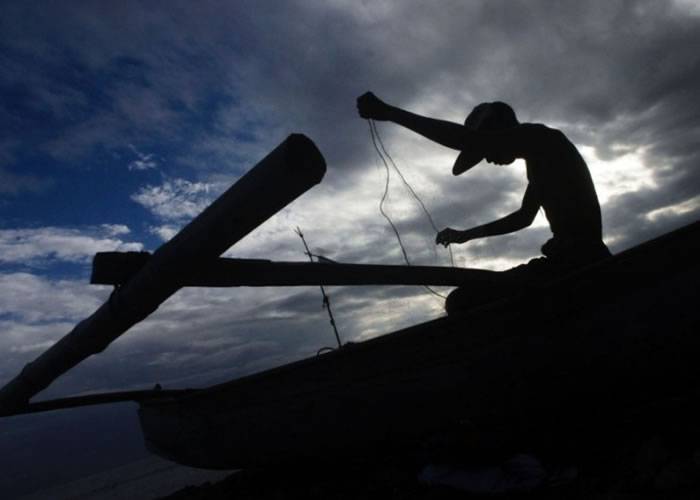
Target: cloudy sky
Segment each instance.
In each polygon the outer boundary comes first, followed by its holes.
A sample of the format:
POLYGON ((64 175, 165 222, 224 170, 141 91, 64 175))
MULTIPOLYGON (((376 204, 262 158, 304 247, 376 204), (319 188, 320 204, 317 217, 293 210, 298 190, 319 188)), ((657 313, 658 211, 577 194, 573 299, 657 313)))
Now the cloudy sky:
MULTIPOLYGON (((699 136, 700 68, 700 3, 694 0, 602 1, 300 1, 266 2, 4 2, 0 25, 0 260, 0 384, 5 382, 103 302, 111 290, 88 285, 91 257, 100 250, 154 250, 290 133, 303 132, 315 141, 329 164, 325 180, 231 249, 231 256, 304 261, 302 243, 292 230, 301 226, 313 250, 337 261, 402 264, 401 252, 390 228, 378 211, 386 174, 372 146, 367 122, 356 116, 355 97, 370 89, 388 102, 419 113, 460 122, 480 101, 503 100, 513 105, 521 121, 539 122, 561 129, 578 146, 590 168, 602 203, 605 240, 614 253, 697 219, 700 212, 699 136)), ((99 356, 92 357, 49 387, 42 397, 128 388, 200 386, 310 355, 334 341, 317 288, 282 289, 183 290, 99 356)), ((526 180, 523 163, 500 167, 484 164, 458 178, 449 173, 456 154, 388 123, 378 125, 388 151, 441 227, 466 228, 505 215, 519 206, 526 180)), ((443 314, 441 301, 417 287, 330 288, 329 292, 343 341, 363 339, 443 314)), ((541 215, 532 227, 518 233, 475 242, 454 249, 456 265, 503 270, 535 256, 550 233, 541 215)), ((413 263, 449 265, 449 254, 433 245, 434 232, 394 173, 386 207, 404 236, 413 263)))

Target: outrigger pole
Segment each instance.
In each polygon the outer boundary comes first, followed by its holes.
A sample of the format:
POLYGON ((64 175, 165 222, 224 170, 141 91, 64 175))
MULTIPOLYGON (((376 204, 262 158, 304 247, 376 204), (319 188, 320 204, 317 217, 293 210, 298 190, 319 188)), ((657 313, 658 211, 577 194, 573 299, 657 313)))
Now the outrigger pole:
MULTIPOLYGON (((316 262, 279 262, 258 259, 218 258, 208 262, 181 282, 182 287, 242 287, 293 286, 406 285, 457 286, 479 283, 491 283, 498 278, 499 272, 489 270, 435 266, 384 265, 316 262)), ((148 252, 102 252, 95 255, 91 280, 92 284, 122 285, 152 258, 148 252)))
POLYGON ((81 322, 69 333, 36 359, 25 366, 21 373, 0 390, 0 414, 25 407, 31 398, 51 384, 54 380, 89 356, 101 352, 113 341, 153 312, 197 272, 258 226, 323 179, 326 168, 324 157, 311 140, 302 134, 292 134, 169 241, 158 248, 145 265, 124 284, 116 288, 108 300, 90 316, 81 322))

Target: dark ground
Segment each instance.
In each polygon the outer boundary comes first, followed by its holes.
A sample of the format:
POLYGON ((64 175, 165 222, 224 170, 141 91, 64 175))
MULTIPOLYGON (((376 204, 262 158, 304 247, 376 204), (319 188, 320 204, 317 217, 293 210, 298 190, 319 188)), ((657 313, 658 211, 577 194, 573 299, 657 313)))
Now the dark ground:
POLYGON ((236 473, 217 483, 189 487, 167 497, 167 500, 209 500, 232 499, 270 500, 303 499, 402 499, 441 500, 483 498, 514 499, 627 500, 635 499, 694 500, 700 499, 700 423, 685 422, 678 426, 670 425, 656 432, 641 434, 636 430, 627 432, 623 430, 612 438, 606 436, 607 444, 583 450, 576 466, 578 473, 576 478, 564 484, 548 484, 532 491, 488 496, 472 494, 440 486, 427 486, 416 479, 421 466, 400 464, 388 461, 351 465, 345 464, 330 468, 312 466, 281 470, 249 470, 236 473))

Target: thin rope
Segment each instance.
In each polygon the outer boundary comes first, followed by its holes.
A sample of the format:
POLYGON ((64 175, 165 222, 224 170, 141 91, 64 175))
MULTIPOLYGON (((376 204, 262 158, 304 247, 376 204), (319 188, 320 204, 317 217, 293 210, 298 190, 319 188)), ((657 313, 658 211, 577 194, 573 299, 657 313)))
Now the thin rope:
MULTIPOLYGON (((390 178, 390 169, 382 150, 390 160, 394 168, 406 186, 422 207, 435 231, 438 231, 426 207, 404 177, 393 160, 384 147, 374 121, 368 118, 370 133, 373 145, 385 168, 386 174, 385 189, 379 205, 380 212, 390 225, 396 237, 407 265, 411 267, 411 264, 397 228, 389 216, 384 210, 384 204, 388 194, 390 178), (381 151, 378 144, 381 144, 381 151)), ((429 285, 422 285, 427 291, 443 299, 447 297, 432 289, 429 285)), ((450 250, 450 257, 454 268, 454 266, 451 249, 450 250)))
MULTIPOLYGON (((437 233, 439 230, 425 204, 405 178, 391 156, 386 149, 374 121, 370 120, 376 138, 384 154, 389 160, 405 186, 421 207, 429 222, 433 230, 437 233)), ((452 267, 455 267, 454 259, 452 250, 449 246, 447 247, 452 267)))
POLYGON ((385 188, 379 204, 379 210, 382 216, 386 219, 393 231, 397 239, 405 261, 407 265, 411 265, 409 259, 398 230, 392 220, 384 210, 384 204, 388 195, 390 178, 390 172, 389 165, 379 149, 373 126, 373 120, 368 120, 372 142, 376 151, 378 154, 385 168, 386 173, 385 188))

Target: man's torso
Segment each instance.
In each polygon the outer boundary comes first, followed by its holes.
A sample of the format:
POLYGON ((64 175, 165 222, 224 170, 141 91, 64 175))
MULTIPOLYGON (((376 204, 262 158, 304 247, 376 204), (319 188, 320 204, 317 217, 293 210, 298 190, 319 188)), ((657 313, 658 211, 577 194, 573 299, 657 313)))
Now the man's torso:
POLYGON ((602 241, 602 227, 600 207, 594 185, 587 165, 573 144, 559 131, 540 125, 528 125, 532 130, 531 135, 536 144, 532 153, 526 159, 528 181, 531 189, 535 190, 540 204, 544 210, 555 239, 569 241, 597 243, 602 241))

